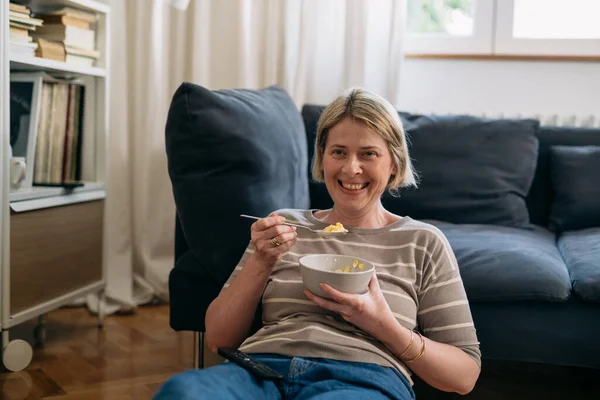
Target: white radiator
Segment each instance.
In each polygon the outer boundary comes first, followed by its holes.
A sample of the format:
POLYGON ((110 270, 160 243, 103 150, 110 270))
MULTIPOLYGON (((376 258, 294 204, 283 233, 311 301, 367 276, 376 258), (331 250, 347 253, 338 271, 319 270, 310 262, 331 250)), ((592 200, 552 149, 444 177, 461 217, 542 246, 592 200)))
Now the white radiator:
POLYGON ((541 125, 550 126, 573 127, 600 128, 600 116, 590 115, 586 116, 576 115, 567 115, 551 114, 547 115, 537 114, 530 115, 522 114, 501 114, 503 113, 495 114, 490 113, 488 114, 485 113, 480 116, 490 118, 531 118, 539 120, 541 125))
POLYGON ((503 113, 480 113, 472 114, 467 112, 463 113, 450 112, 446 113, 439 112, 435 112, 413 111, 418 114, 443 115, 460 115, 458 114, 475 115, 481 117, 498 119, 507 118, 532 118, 540 121, 541 125, 549 126, 572 127, 597 128, 600 129, 600 115, 581 115, 537 114, 503 113))

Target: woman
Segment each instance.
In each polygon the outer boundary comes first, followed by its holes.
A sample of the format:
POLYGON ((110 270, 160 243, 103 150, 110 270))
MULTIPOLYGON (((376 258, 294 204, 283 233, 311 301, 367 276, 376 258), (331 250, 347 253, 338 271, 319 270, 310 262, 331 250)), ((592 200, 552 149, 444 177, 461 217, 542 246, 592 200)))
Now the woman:
POLYGON ((315 180, 324 182, 335 205, 329 210, 282 210, 254 223, 251 229, 251 242, 222 292, 209 307, 206 317, 206 339, 213 352, 222 347, 238 348, 287 377, 282 384, 257 380, 245 370, 230 362, 204 370, 187 372, 168 380, 156 398, 255 398, 338 399, 413 398, 411 371, 437 389, 465 394, 472 390, 480 373, 480 351, 469 307, 455 257, 444 235, 433 226, 391 213, 382 206, 381 197, 384 191, 416 185, 402 125, 397 113, 385 99, 361 89, 352 89, 332 102, 324 111, 318 123, 312 173, 315 180), (325 284, 321 288, 335 300, 328 300, 304 290, 297 261, 302 255, 319 253, 347 254, 374 262, 376 270, 365 295, 352 295, 339 292, 325 284), (282 224, 285 220, 319 229, 340 222, 348 229, 347 235, 327 239, 282 224), (264 327, 247 339, 257 306, 262 301, 264 327))

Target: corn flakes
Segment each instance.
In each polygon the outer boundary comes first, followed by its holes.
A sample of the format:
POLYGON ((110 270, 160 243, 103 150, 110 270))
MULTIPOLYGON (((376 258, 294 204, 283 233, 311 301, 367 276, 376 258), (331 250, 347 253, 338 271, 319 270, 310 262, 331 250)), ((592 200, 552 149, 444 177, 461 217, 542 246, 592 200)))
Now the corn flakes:
POLYGON ((327 232, 348 232, 348 230, 344 228, 344 226, 339 222, 338 222, 334 225, 330 225, 324 228, 324 231, 327 232))
POLYGON ((365 265, 357 260, 353 260, 352 266, 347 266, 343 269, 337 269, 333 272, 344 273, 357 272, 357 269, 361 270, 359 271, 364 271, 365 269, 365 265))

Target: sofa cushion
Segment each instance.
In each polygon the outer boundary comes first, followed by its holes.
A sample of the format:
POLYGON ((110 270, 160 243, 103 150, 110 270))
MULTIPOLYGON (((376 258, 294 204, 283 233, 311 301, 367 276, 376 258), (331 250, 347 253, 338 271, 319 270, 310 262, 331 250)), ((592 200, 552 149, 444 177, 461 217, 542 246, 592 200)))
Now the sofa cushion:
POLYGON ((570 274, 574 293, 586 300, 600 302, 600 228, 591 228, 584 230, 565 232, 560 235, 558 241, 558 247, 565 261, 570 274))
POLYGON ((274 86, 259 90, 222 90, 212 91, 191 83, 183 83, 174 94, 168 115, 166 127, 166 145, 169 173, 178 214, 186 240, 199 263, 210 271, 217 280, 224 283, 235 267, 250 239, 248 221, 239 217, 242 213, 264 217, 278 208, 308 208, 307 153, 304 125, 294 102, 282 88, 274 86))
POLYGON ((571 284, 566 266, 556 246, 555 234, 537 226, 531 230, 526 230, 500 226, 468 224, 462 225, 436 221, 426 221, 438 226, 447 237, 456 256, 469 300, 474 301, 533 300, 564 301, 570 297, 571 284))
POLYGON ((594 227, 600 227, 600 180, 598 176, 600 169, 600 146, 552 146, 551 151, 551 178, 554 195, 550 210, 549 223, 550 228, 557 231, 576 230, 594 227))
POLYGON ((540 126, 537 136, 539 141, 538 162, 533 182, 527 197, 527 201, 531 223, 548 228, 548 219, 550 211, 552 196, 550 172, 551 156, 550 151, 552 147, 556 145, 573 146, 584 146, 591 145, 600 146, 600 129, 596 128, 587 128, 563 126, 540 126))
MULTIPOLYGON (((538 140, 535 136, 540 122, 533 120, 494 120, 468 116, 428 116, 399 112, 409 139, 410 154, 421 179, 419 188, 403 190, 398 198, 385 193, 383 203, 391 212, 419 219, 433 219, 456 223, 492 224, 526 228, 530 227, 528 211, 525 200, 533 179, 537 158, 538 140)), ((324 106, 306 105, 302 111, 308 140, 309 152, 312 159, 317 123, 324 106)), ((311 208, 329 208, 332 203, 324 185, 311 182, 311 208)))

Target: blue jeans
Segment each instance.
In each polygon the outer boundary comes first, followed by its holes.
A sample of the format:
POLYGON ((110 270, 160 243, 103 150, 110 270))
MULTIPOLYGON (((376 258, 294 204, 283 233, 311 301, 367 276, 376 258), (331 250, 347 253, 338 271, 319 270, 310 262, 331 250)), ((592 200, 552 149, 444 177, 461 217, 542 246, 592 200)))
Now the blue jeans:
POLYGON ((236 364, 228 362, 202 370, 190 370, 171 377, 155 394, 154 400, 231 399, 293 399, 297 400, 314 399, 324 400, 341 399, 348 400, 355 399, 368 400, 383 399, 410 400, 416 397, 407 379, 394 369, 368 363, 346 362, 327 359, 292 357, 270 354, 251 354, 251 357, 267 365, 285 377, 284 381, 277 384, 272 381, 263 381, 256 378, 250 373, 236 364))

